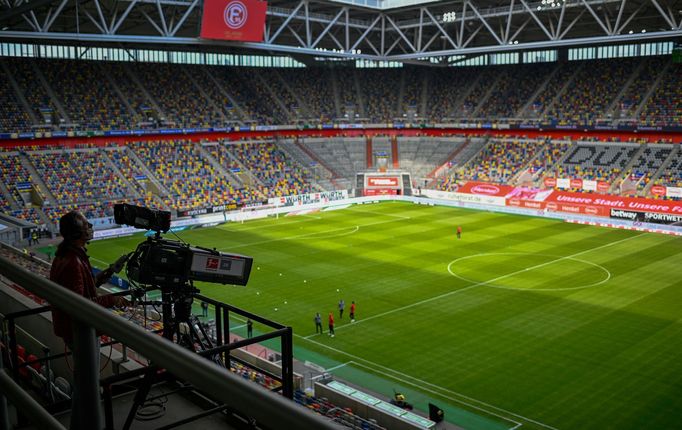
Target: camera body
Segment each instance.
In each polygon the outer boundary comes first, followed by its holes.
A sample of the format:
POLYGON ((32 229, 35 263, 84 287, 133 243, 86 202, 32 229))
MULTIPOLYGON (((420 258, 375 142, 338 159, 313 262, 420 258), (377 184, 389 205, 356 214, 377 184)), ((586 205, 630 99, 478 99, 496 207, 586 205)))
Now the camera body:
POLYGON ((158 232, 166 232, 170 229, 171 219, 171 213, 167 211, 156 210, 129 204, 114 204, 114 218, 116 223, 120 225, 123 224, 142 229, 152 230, 158 232))
POLYGON ((177 289, 185 286, 192 281, 199 281, 223 284, 246 285, 249 278, 253 261, 252 257, 236 254, 229 254, 176 241, 161 238, 160 232, 170 230, 170 213, 127 204, 118 204, 114 206, 115 219, 117 223, 156 231, 156 235, 139 244, 127 261, 127 274, 130 279, 141 284, 160 286, 164 288, 177 289))
POLYGON ((223 284, 246 285, 249 278, 253 260, 251 257, 235 254, 229 254, 202 248, 196 248, 179 242, 150 237, 144 242, 140 244, 128 261, 128 276, 134 281, 148 285, 157 285, 171 288, 184 286, 190 281, 199 281, 223 284))

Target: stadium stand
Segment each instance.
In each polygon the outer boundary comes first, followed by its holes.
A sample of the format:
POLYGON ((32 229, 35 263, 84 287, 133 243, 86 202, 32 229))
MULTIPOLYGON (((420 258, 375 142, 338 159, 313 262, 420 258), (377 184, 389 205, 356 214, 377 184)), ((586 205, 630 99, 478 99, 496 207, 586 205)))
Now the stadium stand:
POLYGON ((659 169, 671 153, 674 147, 668 146, 663 147, 659 146, 647 146, 636 155, 634 161, 624 175, 624 183, 628 181, 633 183, 634 187, 630 186, 625 189, 621 188, 621 194, 626 195, 643 195, 645 190, 659 169))
POLYGON ((159 117, 159 113, 147 97, 145 93, 136 80, 132 78, 126 64, 114 63, 103 63, 102 66, 105 69, 104 73, 112 83, 120 92, 135 114, 132 119, 133 125, 140 128, 147 128, 151 127, 154 121, 159 117))
MULTIPOLYGON (((59 125, 61 118, 52 100, 38 75, 39 60, 13 58, 4 61, 13 77, 19 87, 34 115, 47 129, 51 129, 55 126, 59 125)), ((1 109, 4 110, 14 105, 3 105, 1 109)))
POLYGON ((474 119, 478 118, 478 107, 487 99, 487 95, 492 93, 501 77, 498 70, 487 68, 479 69, 479 73, 474 82, 465 87, 467 92, 462 101, 460 106, 455 108, 454 116, 462 120, 474 119))
POLYGON ((277 84, 268 81, 263 77, 264 69, 250 68, 237 68, 233 70, 234 74, 225 74, 234 78, 226 88, 238 88, 241 93, 241 98, 254 100, 251 104, 253 107, 252 112, 258 120, 259 125, 263 119, 266 124, 283 124, 288 122, 289 116, 289 112, 282 105, 277 102, 275 93, 268 86, 277 84))
POLYGON ((559 160, 563 157, 570 146, 570 143, 563 141, 554 142, 550 139, 545 139, 545 144, 541 147, 536 156, 531 163, 529 169, 531 174, 535 177, 542 177, 545 172, 550 172, 559 160))
POLYGON ((19 188, 23 186, 32 186, 32 177, 30 173, 21 162, 19 152, 8 152, 0 155, 0 176, 5 187, 7 188, 14 200, 14 205, 7 202, 11 206, 25 206, 30 203, 25 201, 21 194, 19 188))
POLYGON ((422 111, 422 100, 423 90, 425 83, 425 79, 427 79, 429 74, 425 74, 421 73, 420 69, 413 67, 405 67, 401 76, 399 96, 399 103, 397 117, 407 121, 414 122, 414 118, 409 114, 412 113, 421 116, 425 113, 422 111))
POLYGON ((408 138, 399 139, 399 152, 400 168, 411 172, 413 181, 418 179, 420 184, 427 176, 432 171, 447 161, 447 157, 455 151, 462 147, 465 142, 465 138, 456 139, 442 138, 437 139, 426 137, 408 138))
POLYGON ((11 130, 17 132, 30 131, 31 127, 31 120, 28 114, 17 97, 14 89, 11 84, 10 78, 0 63, 0 106, 3 106, 0 110, 0 130, 11 130))
POLYGON ((572 148, 561 162, 555 167, 554 172, 557 177, 578 178, 583 179, 612 182, 620 176, 635 154, 639 149, 638 145, 598 144, 593 144, 581 142, 577 142, 577 144, 572 148))
POLYGON ((294 162, 287 159, 286 155, 271 142, 256 143, 227 144, 225 147, 234 160, 238 160, 250 172, 257 177, 260 183, 264 185, 263 194, 270 197, 279 197, 289 195, 305 194, 313 191, 310 175, 294 162))
POLYGON ((319 69, 313 68, 305 73, 301 73, 298 69, 280 69, 280 76, 289 86, 299 100, 304 101, 306 110, 308 114, 308 118, 316 122, 324 123, 328 122, 337 117, 336 112, 336 99, 333 93, 334 84, 330 80, 326 69, 319 69))
POLYGON ((331 73, 335 79, 331 84, 335 83, 341 109, 343 110, 342 115, 347 121, 367 121, 364 105, 361 101, 361 95, 358 81, 356 77, 357 71, 351 68, 332 68, 331 73), (347 118, 349 112, 353 114, 356 118, 347 118))
POLYGON ((454 117, 457 104, 466 89, 471 87, 480 73, 480 68, 474 67, 469 68, 462 68, 457 74, 448 69, 437 69, 431 72, 429 78, 427 97, 429 101, 427 108, 427 117, 437 122, 442 122, 450 120, 454 117))
POLYGON ((206 98, 214 111, 212 118, 214 118, 219 122, 227 121, 225 125, 232 126, 241 124, 241 119, 240 114, 229 96, 220 86, 216 84, 209 72, 209 68, 193 65, 189 65, 183 69, 195 87, 199 88, 206 98))
POLYGON ((682 78, 680 77, 679 68, 674 64, 667 63, 664 72, 660 78, 660 82, 651 96, 645 105, 640 115, 640 122, 648 125, 657 126, 680 124, 682 121, 682 105, 680 101, 682 97, 682 78))
POLYGON ((78 62, 62 60, 50 60, 49 65, 45 63, 40 66, 48 84, 61 101, 74 128, 89 130, 99 130, 128 129, 132 127, 133 121, 128 110, 107 79, 103 74, 97 62, 89 61, 78 62))
POLYGON ((491 140, 479 154, 460 171, 460 178, 469 180, 500 183, 505 183, 512 179, 512 177, 519 173, 540 148, 540 144, 534 141, 504 138, 498 139, 496 138, 491 140))
POLYGON ((203 157, 198 147, 188 141, 140 141, 132 143, 129 147, 171 194, 163 198, 164 205, 178 209, 191 209, 223 205, 247 203, 250 198, 233 186, 228 177, 219 173, 210 162, 203 157))
POLYGON ((592 61, 577 68, 573 74, 573 78, 559 95, 556 101, 545 113, 546 119, 554 121, 561 125, 573 124, 586 125, 594 125, 598 119, 609 120, 606 116, 606 111, 638 64, 639 60, 622 60, 618 62, 604 61, 592 61))
POLYGON ((199 127, 207 128, 213 124, 222 124, 222 117, 211 109, 211 104, 207 102, 202 93, 183 72, 184 68, 180 68, 165 64, 138 64, 132 70, 142 81, 146 89, 164 114, 166 124, 172 127, 182 127, 186 128, 199 127), (173 90, 169 91, 172 86, 173 90))
POLYGON ((396 110, 398 107, 398 101, 400 86, 400 77, 401 71, 393 69, 369 69, 362 71, 362 76, 359 80, 360 91, 363 95, 364 99, 364 111, 371 122, 376 123, 387 123, 391 122, 397 117, 396 110))
MULTIPOLYGON (((663 168, 659 176, 654 179, 653 185, 660 185, 670 187, 682 187, 682 152, 678 148, 671 157, 667 165, 663 168)), ((669 197, 665 197, 669 199, 678 199, 680 198, 669 197)))
POLYGON ((366 170, 367 166, 365 140, 362 138, 342 139, 338 138, 328 139, 311 139, 304 140, 302 145, 315 154, 324 162, 328 165, 334 166, 335 170, 341 177, 346 178, 349 182, 357 172, 366 170))
POLYGON ((480 110, 476 116, 484 119, 505 118, 514 118, 519 114, 521 109, 539 88, 556 65, 551 63, 540 63, 542 64, 510 66, 503 69, 500 73, 500 80, 490 96, 483 104, 480 110))
MULTIPOLYGON (((667 63, 665 57, 655 57, 644 61, 637 75, 629 86, 625 90, 616 109, 617 115, 620 122, 636 124, 638 119, 635 116, 642 103, 647 100, 645 98, 657 76, 664 70, 667 63)), ((643 120, 648 115, 643 113, 643 120)))
POLYGON ((408 66, 398 69, 364 69, 313 67, 302 69, 238 67, 138 63, 130 67, 115 62, 10 58, 3 61, 9 74, 2 84, 4 101, 0 109, 0 129, 15 132, 31 128, 30 117, 16 95, 9 78, 13 78, 40 124, 50 129, 60 126, 82 130, 103 130, 156 127, 220 127, 245 121, 260 124, 283 124, 299 121, 322 123, 352 114, 358 122, 387 123, 416 115, 428 121, 459 120, 469 121, 518 119, 519 114, 531 122, 540 120, 561 125, 593 125, 604 122, 663 126, 678 124, 682 116, 679 104, 679 76, 668 57, 579 61, 486 67, 462 67, 457 70, 408 66))
POLYGON ((28 158, 42 176, 51 193, 55 196, 57 204, 67 204, 73 202, 103 201, 123 198, 131 193, 121 177, 113 173, 106 157, 99 150, 81 150, 57 152, 51 151, 36 151, 28 153, 28 158))

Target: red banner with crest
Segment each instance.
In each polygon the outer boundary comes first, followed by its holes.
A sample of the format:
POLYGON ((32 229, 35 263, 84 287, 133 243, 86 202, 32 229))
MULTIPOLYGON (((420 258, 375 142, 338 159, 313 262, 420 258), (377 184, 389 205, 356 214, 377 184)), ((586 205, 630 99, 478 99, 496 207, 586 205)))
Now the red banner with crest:
POLYGON ((200 37, 207 39, 259 42, 263 41, 267 2, 256 0, 205 0, 204 5, 200 37))

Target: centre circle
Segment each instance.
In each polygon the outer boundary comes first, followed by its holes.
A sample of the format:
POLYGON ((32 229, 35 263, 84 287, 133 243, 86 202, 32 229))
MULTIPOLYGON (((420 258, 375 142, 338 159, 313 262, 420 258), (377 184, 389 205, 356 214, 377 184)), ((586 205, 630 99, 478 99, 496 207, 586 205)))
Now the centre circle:
POLYGON ((569 291, 590 288, 605 284, 611 277, 610 271, 601 265, 590 261, 569 256, 515 252, 504 253, 482 253, 458 258, 450 262, 447 267, 449 273, 456 278, 475 284, 501 289, 528 291, 569 291))

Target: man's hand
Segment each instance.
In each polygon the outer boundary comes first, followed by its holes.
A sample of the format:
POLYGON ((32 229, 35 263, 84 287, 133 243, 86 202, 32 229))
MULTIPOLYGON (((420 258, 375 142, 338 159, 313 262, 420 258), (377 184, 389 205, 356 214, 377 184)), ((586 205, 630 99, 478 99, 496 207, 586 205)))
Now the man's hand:
POLYGON ((127 307, 131 305, 131 302, 124 297, 122 296, 115 296, 114 299, 114 307, 117 307, 122 308, 127 307))
POLYGON ((111 267, 102 271, 97 274, 95 279, 96 283, 96 286, 99 286, 105 283, 113 274, 114 273, 112 268, 111 267))

